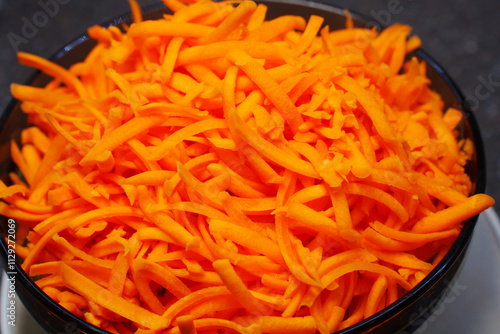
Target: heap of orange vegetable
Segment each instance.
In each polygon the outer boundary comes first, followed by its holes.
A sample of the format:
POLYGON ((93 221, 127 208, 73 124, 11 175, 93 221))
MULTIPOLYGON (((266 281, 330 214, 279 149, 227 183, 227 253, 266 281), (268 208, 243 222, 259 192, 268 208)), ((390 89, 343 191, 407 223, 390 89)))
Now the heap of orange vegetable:
POLYGON ((163 0, 174 13, 156 21, 143 21, 137 3, 131 1, 135 22, 126 28, 92 26, 87 32, 98 42, 83 62, 66 69, 34 55, 19 53, 20 63, 37 68, 55 79, 43 88, 12 84, 12 92, 33 125, 23 130, 19 145, 11 141, 12 157, 24 178, 11 174, 12 185, 0 184, 0 213, 19 223, 17 252, 24 260, 22 266, 44 292, 65 308, 94 325, 113 333, 216 333, 220 328, 240 333, 332 333, 365 319, 393 302, 417 284, 440 262, 460 231, 462 222, 492 205, 493 199, 481 193, 470 197, 471 183, 463 167, 474 152, 472 141, 456 139, 462 113, 452 107, 444 112, 441 97, 430 89, 425 64, 414 58, 405 63, 405 56, 421 44, 406 25, 394 25, 381 32, 353 27, 350 18, 344 30, 330 31, 322 17, 312 15, 308 20, 288 14, 266 22, 266 6, 249 1, 227 2, 163 0))

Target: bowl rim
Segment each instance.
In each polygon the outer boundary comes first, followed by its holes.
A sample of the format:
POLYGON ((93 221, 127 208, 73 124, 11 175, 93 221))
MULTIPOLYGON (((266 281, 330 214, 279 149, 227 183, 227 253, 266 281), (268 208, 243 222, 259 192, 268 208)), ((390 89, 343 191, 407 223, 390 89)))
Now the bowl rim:
MULTIPOLYGON (((337 332, 339 334, 352 334, 366 331, 383 323, 388 317, 392 318, 399 312, 416 301, 424 292, 428 291, 437 284, 440 278, 460 257, 466 250, 472 236, 478 215, 464 221, 462 229, 452 246, 438 264, 423 280, 393 303, 369 317, 346 328, 337 332)), ((443 67, 423 49, 419 48, 414 54, 435 70, 437 75, 442 78, 458 102, 458 106, 469 124, 472 138, 475 144, 475 153, 478 166, 484 166, 477 169, 477 178, 472 194, 485 192, 486 182, 486 170, 484 146, 479 126, 474 113, 466 102, 462 92, 456 83, 443 67)), ((29 278, 28 274, 22 269, 20 264, 16 260, 15 271, 8 272, 6 264, 8 250, 3 238, 0 244, 0 251, 4 256, 4 268, 8 276, 15 276, 21 284, 30 294, 50 308, 51 312, 61 318, 71 320, 67 323, 77 323, 77 329, 91 331, 98 334, 105 334, 109 332, 91 324, 68 311, 53 300, 29 278)), ((326 0, 254 0, 258 3, 283 5, 288 4, 305 7, 340 15, 345 16, 345 10, 326 0)), ((89 35, 85 32, 72 40, 59 49, 49 60, 56 61, 81 44, 91 40, 89 35)), ((379 32, 387 27, 373 20, 367 16, 348 9, 354 21, 365 24, 376 23, 379 32)), ((132 15, 128 12, 104 22, 101 26, 106 27, 113 25, 117 26, 131 21, 132 15)), ((162 2, 141 8, 143 15, 147 16, 160 11, 170 12, 162 2)), ((3 128, 5 120, 19 102, 13 97, 0 115, 0 128, 3 128)), ((37 70, 24 83, 29 84, 42 73, 37 70)))

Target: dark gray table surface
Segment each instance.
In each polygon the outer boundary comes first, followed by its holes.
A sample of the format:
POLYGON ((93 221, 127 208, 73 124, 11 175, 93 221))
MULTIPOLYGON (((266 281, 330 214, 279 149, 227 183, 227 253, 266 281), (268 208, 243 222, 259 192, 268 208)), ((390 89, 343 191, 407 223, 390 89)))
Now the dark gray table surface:
MULTIPOLYGON (((331 3, 352 9, 386 25, 397 22, 409 24, 423 41, 423 47, 446 69, 462 90, 470 102, 481 128, 486 150, 488 181, 487 192, 497 199, 500 199, 500 117, 500 1, 488 0, 443 0, 439 1, 397 0, 332 0, 331 3)), ((0 0, 0 110, 4 109, 10 100, 9 86, 10 82, 24 82, 33 70, 18 65, 15 55, 15 48, 49 58, 63 45, 85 31, 88 26, 104 22, 128 11, 128 2, 124 0, 79 0, 0 0)), ((138 2, 143 6, 160 2, 152 0, 143 0, 138 2)), ((498 212, 500 203, 495 206, 498 212)))

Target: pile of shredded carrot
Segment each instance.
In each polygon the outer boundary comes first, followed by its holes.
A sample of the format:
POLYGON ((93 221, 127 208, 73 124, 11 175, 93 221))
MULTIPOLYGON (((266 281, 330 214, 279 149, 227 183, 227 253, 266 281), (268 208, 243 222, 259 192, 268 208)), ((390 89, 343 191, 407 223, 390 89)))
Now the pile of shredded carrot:
POLYGON ((493 198, 483 194, 471 195, 472 185, 464 167, 475 149, 470 139, 459 139, 460 110, 446 109, 439 95, 430 89, 424 61, 404 58, 421 44, 406 25, 395 24, 381 32, 355 27, 348 14, 346 28, 332 32, 321 16, 301 17, 286 15, 266 21, 267 6, 250 1, 228 2, 163 0, 173 13, 154 21, 143 21, 139 6, 132 0, 133 23, 123 28, 92 26, 87 33, 98 42, 84 61, 67 69, 34 55, 19 52, 19 62, 45 72, 54 79, 43 88, 12 84, 12 91, 32 125, 22 131, 20 141, 11 143, 11 156, 23 177, 10 173, 11 184, 0 183, 0 214, 15 219, 19 226, 17 252, 23 259, 22 267, 43 291, 63 307, 92 324, 112 333, 218 333, 222 330, 239 333, 331 333, 354 324, 387 307, 422 280, 443 258, 461 230, 462 222, 494 204, 493 198))

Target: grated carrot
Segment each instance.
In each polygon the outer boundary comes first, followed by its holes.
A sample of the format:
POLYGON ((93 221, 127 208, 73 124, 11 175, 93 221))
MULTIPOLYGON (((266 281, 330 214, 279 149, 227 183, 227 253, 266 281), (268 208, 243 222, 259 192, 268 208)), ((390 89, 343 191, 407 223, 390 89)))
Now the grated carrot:
POLYGON ((136 0, 129 0, 133 22, 123 32, 115 27, 90 27, 88 33, 98 43, 83 61, 67 69, 39 57, 19 52, 20 63, 40 69, 55 79, 43 88, 12 84, 12 95, 21 101, 32 125, 22 131, 20 142, 10 142, 11 157, 21 175, 10 173, 11 185, 0 182, 0 214, 17 220, 20 235, 26 235, 26 244, 18 239, 18 255, 24 259, 22 266, 59 305, 92 324, 113 333, 215 333, 221 331, 244 333, 331 333, 357 323, 394 302, 423 279, 443 258, 462 228, 462 223, 495 203, 485 194, 472 194, 473 186, 464 168, 474 153, 471 140, 457 138, 463 116, 459 109, 445 109, 440 96, 431 90, 424 62, 407 55, 421 45, 408 26, 397 24, 381 31, 357 28, 347 12, 346 28, 331 32, 321 16, 301 17, 286 14, 266 21, 267 6, 250 1, 162 0, 173 13, 154 21, 144 20, 136 0))

